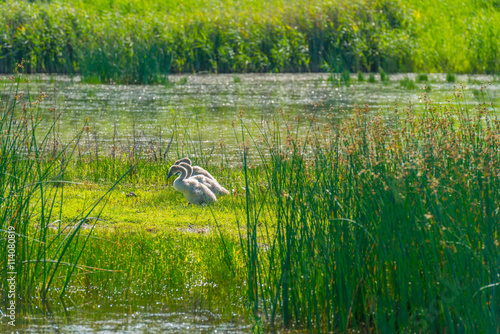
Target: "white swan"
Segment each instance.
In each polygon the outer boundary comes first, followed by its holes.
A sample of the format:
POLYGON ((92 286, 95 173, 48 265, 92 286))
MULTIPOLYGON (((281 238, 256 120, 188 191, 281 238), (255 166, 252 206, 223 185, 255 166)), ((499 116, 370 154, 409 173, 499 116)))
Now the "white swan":
POLYGON ((187 172, 185 168, 181 166, 177 165, 170 166, 169 173, 167 179, 176 174, 181 174, 173 183, 174 189, 184 194, 189 203, 194 204, 202 204, 209 203, 217 201, 216 197, 212 191, 204 185, 195 179, 187 179, 187 172))
POLYGON ((174 165, 178 165, 183 162, 186 163, 192 167, 193 171, 193 176, 200 175, 202 175, 211 179, 215 180, 215 178, 207 171, 201 167, 197 166, 192 166, 192 164, 191 160, 187 157, 186 157, 176 161, 174 165))
POLYGON ((193 170, 192 166, 184 162, 182 162, 178 165, 186 169, 187 173, 187 178, 196 180, 207 187, 217 196, 221 196, 229 194, 229 191, 227 190, 218 183, 215 179, 209 178, 204 175, 201 174, 197 175, 191 175, 193 174, 193 170))

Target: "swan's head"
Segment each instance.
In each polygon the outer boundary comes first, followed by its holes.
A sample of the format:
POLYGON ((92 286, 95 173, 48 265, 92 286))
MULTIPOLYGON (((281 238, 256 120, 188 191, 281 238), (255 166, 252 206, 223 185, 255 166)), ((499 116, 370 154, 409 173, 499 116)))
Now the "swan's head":
POLYGON ((192 168, 191 165, 185 162, 180 162, 178 165, 185 168, 187 170, 188 168, 192 168))
POLYGON ((190 165, 192 164, 191 160, 187 157, 180 159, 176 161, 174 165, 179 165, 181 163, 186 163, 190 165))
POLYGON ((182 172, 182 171, 186 172, 186 169, 185 171, 184 167, 177 165, 172 165, 169 170, 169 175, 168 173, 167 180, 171 177, 171 176, 176 175, 182 172))

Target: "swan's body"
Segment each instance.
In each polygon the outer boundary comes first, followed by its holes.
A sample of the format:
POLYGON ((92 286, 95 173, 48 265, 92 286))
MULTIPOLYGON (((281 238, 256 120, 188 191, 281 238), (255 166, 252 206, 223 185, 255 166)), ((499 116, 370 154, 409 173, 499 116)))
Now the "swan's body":
POLYGON ((186 169, 187 173, 187 178, 190 179, 194 179, 196 180, 207 187, 217 196, 221 196, 229 194, 229 192, 217 182, 214 178, 210 178, 200 174, 198 175, 193 175, 193 167, 187 163, 183 162, 182 162, 178 165, 186 169))
POLYGON ((202 175, 213 180, 215 180, 215 178, 207 171, 201 167, 197 166, 192 166, 192 164, 191 160, 187 157, 180 159, 175 162, 175 165, 179 165, 181 163, 186 163, 191 166, 193 170, 193 174, 192 176, 202 175))
POLYGON ((209 203, 217 201, 216 197, 212 191, 204 185, 195 179, 189 178, 186 170, 184 167, 178 165, 174 165, 170 168, 167 180, 171 176, 180 173, 180 175, 173 183, 174 189, 184 194, 189 203, 194 204, 202 204, 209 203))

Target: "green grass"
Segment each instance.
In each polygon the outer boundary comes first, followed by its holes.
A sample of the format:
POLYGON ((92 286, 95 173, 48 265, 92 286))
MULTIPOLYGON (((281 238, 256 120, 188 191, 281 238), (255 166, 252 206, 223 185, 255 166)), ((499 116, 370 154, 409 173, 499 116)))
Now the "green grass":
POLYGON ((225 0, 221 2, 184 0, 180 3, 168 1, 126 1, 122 0, 100 1, 69 0, 49 1, 17 1, 7 0, 0 9, 0 34, 3 46, 0 52, 0 71, 6 73, 24 58, 28 72, 39 72, 81 74, 85 82, 136 83, 163 83, 170 73, 209 72, 213 73, 326 71, 333 72, 417 72, 498 73, 500 69, 497 61, 499 49, 496 41, 500 31, 496 23, 500 18, 499 7, 488 1, 466 1, 459 7, 451 0, 438 1, 395 0, 371 1, 320 0, 309 2, 305 5, 299 1, 243 1, 225 0))
POLYGON ((408 89, 416 89, 417 87, 414 81, 409 78, 410 77, 406 77, 402 80, 400 80, 400 85, 405 88, 408 89))
MULTIPOLYGON (((214 217, 210 215, 210 210, 203 207, 188 205, 186 200, 182 194, 175 191, 171 185, 159 185, 165 182, 166 174, 162 181, 151 180, 146 184, 137 182, 119 185, 113 192, 109 194, 106 203, 106 209, 100 216, 99 227, 127 228, 156 229, 166 232, 176 231, 180 229, 186 229, 190 226, 202 228, 206 227, 216 231, 214 217), (133 192, 136 196, 125 196, 133 192)), ((82 211, 88 204, 93 202, 104 194, 108 187, 108 182, 94 183, 85 182, 73 185, 65 187, 65 202, 62 206, 56 205, 56 209, 61 212, 62 219, 67 221, 77 212, 82 211)), ((234 210, 227 209, 231 207, 243 207, 241 190, 239 194, 218 198, 218 204, 213 208, 215 217, 221 222, 220 228, 227 233, 237 233, 234 210)))
POLYGON ((380 81, 383 82, 387 82, 391 79, 389 79, 389 75, 383 70, 381 70, 380 73, 380 81))
MULTIPOLYGON (((133 307, 137 305, 156 305, 161 302, 172 308, 191 310, 198 300, 197 308, 214 312, 221 317, 218 321, 230 320, 236 312, 244 317, 246 309, 242 297, 241 287, 244 283, 242 266, 243 262, 238 254, 239 248, 238 239, 232 233, 222 229, 224 236, 224 244, 222 244, 217 227, 207 208, 189 207, 183 202, 178 204, 173 203, 162 210, 155 205, 149 209, 149 199, 144 199, 144 193, 140 193, 138 200, 143 203, 132 205, 130 200, 123 200, 121 194, 111 198, 111 202, 102 216, 87 245, 87 250, 82 255, 71 283, 74 288, 86 288, 86 293, 70 293, 72 299, 94 300, 92 304, 107 303, 118 303, 125 301, 133 307), (113 214, 118 208, 127 210, 123 215, 113 214), (141 208, 143 213, 152 213, 149 217, 140 213, 141 208)), ((69 192, 80 196, 86 192, 74 190, 69 192)), ((154 306, 151 311, 156 312, 154 306)))
POLYGON ((358 82, 364 82, 365 80, 365 78, 362 72, 358 72, 357 76, 358 80, 358 82))
POLYGON ((372 73, 370 73, 369 76, 368 82, 371 83, 375 83, 376 81, 375 75, 372 73))
POLYGON ((455 75, 452 73, 448 72, 446 75, 446 81, 450 83, 452 83, 456 81, 455 75))
POLYGON ((429 75, 425 74, 421 73, 423 74, 418 74, 416 78, 416 82, 427 82, 429 81, 428 76, 429 75))
POLYGON ((345 86, 349 87, 351 82, 350 72, 348 71, 343 71, 341 75, 341 81, 345 86))

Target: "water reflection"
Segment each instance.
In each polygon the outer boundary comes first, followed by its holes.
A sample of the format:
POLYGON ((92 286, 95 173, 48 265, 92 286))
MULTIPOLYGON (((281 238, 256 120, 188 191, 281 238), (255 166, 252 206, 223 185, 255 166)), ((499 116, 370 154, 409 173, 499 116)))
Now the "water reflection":
POLYGON ((153 303, 149 305, 130 305, 126 303, 118 305, 101 305, 97 304, 84 305, 68 312, 57 312, 52 315, 33 314, 23 319, 15 328, 18 332, 27 333, 136 333, 246 333, 251 332, 251 325, 247 324, 239 317, 235 316, 233 320, 223 320, 215 313, 205 310, 196 309, 188 312, 179 310, 172 311, 160 305, 153 303))
MULTIPOLYGON (((328 74, 310 74, 252 74, 238 75, 238 80, 232 75, 170 76, 171 85, 138 86, 126 85, 95 85, 81 84, 77 78, 60 77, 32 76, 31 91, 43 90, 48 96, 48 104, 63 112, 60 125, 61 131, 67 134, 80 128, 88 117, 91 125, 95 126, 102 137, 111 137, 115 126, 121 138, 131 135, 132 128, 152 134, 156 131, 172 132, 175 126, 186 126, 193 130, 196 122, 202 126, 205 138, 212 141, 221 138, 228 139, 233 136, 231 122, 236 120, 239 112, 244 110, 246 117, 256 120, 271 115, 280 108, 290 115, 314 112, 320 115, 340 107, 348 109, 354 106, 367 104, 374 110, 397 103, 420 105, 424 85, 432 86, 429 95, 433 101, 453 103, 453 87, 458 87, 459 83, 446 83, 444 75, 430 75, 431 83, 415 83, 416 89, 407 89, 398 82, 407 77, 414 78, 414 74, 404 74, 392 75, 390 83, 354 83, 347 87, 331 80, 328 74), (182 124, 175 124, 176 120, 182 124)), ((482 82, 494 82, 487 89, 486 99, 498 100, 500 85, 489 76, 459 76, 457 80, 465 82, 470 93, 465 103, 475 103, 479 97, 475 92, 479 90, 482 82)))

